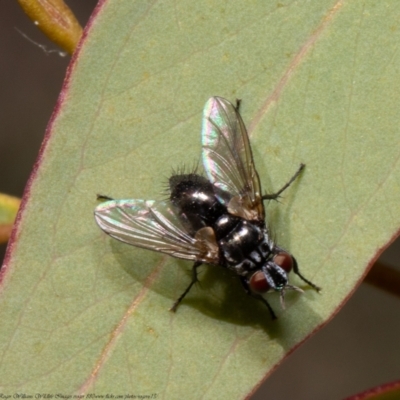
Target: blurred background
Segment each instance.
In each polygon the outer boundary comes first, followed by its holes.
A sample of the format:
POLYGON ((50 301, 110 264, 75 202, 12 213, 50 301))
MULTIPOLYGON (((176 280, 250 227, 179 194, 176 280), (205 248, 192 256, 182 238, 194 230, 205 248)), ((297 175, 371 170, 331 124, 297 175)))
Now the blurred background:
MULTIPOLYGON (((320 399, 327 400, 342 399, 350 395, 384 383, 400 379, 400 353, 399 349, 400 327, 400 298, 363 283, 335 318, 292 354, 268 379, 250 399, 255 400, 267 399, 281 400, 292 399, 301 400, 320 399)), ((1 123, 0 144, 0 192, 21 197, 35 161, 50 117, 59 94, 70 58, 60 56, 58 48, 48 40, 33 24, 15 1, 0 1, 0 13, 3 17, 0 26, 0 76, 1 83, 0 98, 0 119, 1 123), (26 39, 23 35, 53 51, 47 53, 26 39)), ((68 4, 83 27, 98 2, 94 0, 69 0, 68 4)), ((381 261, 400 270, 400 241, 396 240, 381 256, 381 261)), ((6 246, 0 245, 0 262, 4 257, 6 246)))

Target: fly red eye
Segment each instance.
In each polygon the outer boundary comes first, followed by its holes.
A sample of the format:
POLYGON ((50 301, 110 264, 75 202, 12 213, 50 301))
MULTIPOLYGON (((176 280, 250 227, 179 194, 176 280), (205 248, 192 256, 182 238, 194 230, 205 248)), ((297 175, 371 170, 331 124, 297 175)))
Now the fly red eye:
POLYGON ((253 292, 258 293, 265 293, 270 289, 270 285, 269 285, 263 272, 261 271, 256 271, 251 277, 249 283, 250 288, 253 292))
POLYGON ((284 270, 288 273, 292 270, 293 266, 293 260, 292 256, 285 252, 280 252, 273 257, 273 262, 284 270))

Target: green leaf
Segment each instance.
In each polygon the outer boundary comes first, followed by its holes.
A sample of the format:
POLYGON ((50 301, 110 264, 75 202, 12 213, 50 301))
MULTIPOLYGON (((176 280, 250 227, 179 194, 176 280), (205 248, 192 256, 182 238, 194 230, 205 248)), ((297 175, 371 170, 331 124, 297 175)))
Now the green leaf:
MULTIPOLYGON (((186 398, 221 399, 244 398, 294 348, 336 313, 353 291, 377 255, 398 234, 400 218, 399 115, 400 92, 395 84, 400 78, 398 45, 400 5, 394 2, 359 1, 355 2, 328 1, 300 2, 136 1, 102 2, 73 61, 47 135, 38 170, 34 172, 12 246, 3 269, 0 307, 1 327, 0 388, 2 392, 135 395, 154 395, 168 399, 186 398), (265 189, 271 192, 281 187, 304 161, 306 168, 300 179, 287 190, 279 203, 268 204, 267 215, 278 243, 296 256, 302 273, 324 289, 320 295, 309 289, 304 294, 288 293, 286 311, 281 310, 276 293, 267 297, 280 317, 274 323, 263 305, 245 294, 237 280, 220 267, 204 267, 197 284, 175 314, 166 311, 190 282, 190 264, 114 241, 98 229, 93 218, 97 192, 117 198, 165 199, 162 191, 172 168, 199 163, 201 115, 204 102, 213 95, 242 100, 242 115, 250 132, 255 161, 265 189)), ((290 281, 307 289, 295 275, 290 281)))

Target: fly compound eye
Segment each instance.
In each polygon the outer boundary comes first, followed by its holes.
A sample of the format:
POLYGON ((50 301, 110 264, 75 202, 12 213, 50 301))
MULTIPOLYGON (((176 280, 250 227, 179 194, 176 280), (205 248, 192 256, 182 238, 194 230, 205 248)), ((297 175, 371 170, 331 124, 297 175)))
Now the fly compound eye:
POLYGON ((276 254, 273 258, 273 262, 284 270, 288 273, 292 270, 294 262, 293 261, 293 257, 289 254, 285 252, 281 252, 276 254))
POLYGON ((270 286, 266 278, 265 274, 261 271, 256 271, 251 277, 249 281, 249 285, 251 290, 256 293, 266 293, 270 288, 270 286))

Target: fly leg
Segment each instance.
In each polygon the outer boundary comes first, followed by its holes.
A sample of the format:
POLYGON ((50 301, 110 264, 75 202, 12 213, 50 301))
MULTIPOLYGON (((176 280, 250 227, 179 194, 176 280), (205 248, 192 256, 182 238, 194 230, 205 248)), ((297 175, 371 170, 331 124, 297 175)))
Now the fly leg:
POLYGON ((114 199, 110 197, 105 195, 97 194, 97 200, 104 201, 109 201, 114 200, 114 199))
POLYGON ((236 99, 235 109, 239 114, 240 105, 242 100, 240 99, 236 99))
POLYGON ((286 190, 296 179, 305 167, 305 164, 300 164, 300 166, 296 172, 292 177, 278 192, 271 194, 266 194, 262 196, 262 200, 276 200, 284 190, 286 190))
POLYGON ((301 279, 313 288, 318 292, 322 289, 316 285, 312 282, 310 281, 301 274, 299 270, 297 262, 294 257, 292 257, 294 262, 293 265, 293 272, 298 275, 301 279))
MULTIPOLYGON (((298 169, 294 175, 292 177, 278 192, 271 194, 266 194, 262 196, 262 200, 276 200, 284 190, 286 190, 296 179, 304 168, 305 164, 301 163, 298 169)), ((236 99, 236 103, 235 108, 236 112, 239 113, 239 111, 241 103, 241 99, 236 99)))
POLYGON ((188 287, 186 289, 182 294, 174 303, 170 309, 170 311, 171 311, 175 312, 177 308, 180 303, 190 290, 194 284, 198 281, 197 274, 197 268, 203 263, 199 262, 195 262, 192 268, 192 280, 188 287))
POLYGON ((238 276, 246 293, 251 296, 262 302, 264 304, 265 304, 269 311, 271 316, 272 321, 273 320, 277 319, 276 315, 267 300, 262 296, 258 294, 253 293, 250 289, 248 285, 247 280, 243 277, 238 276))

